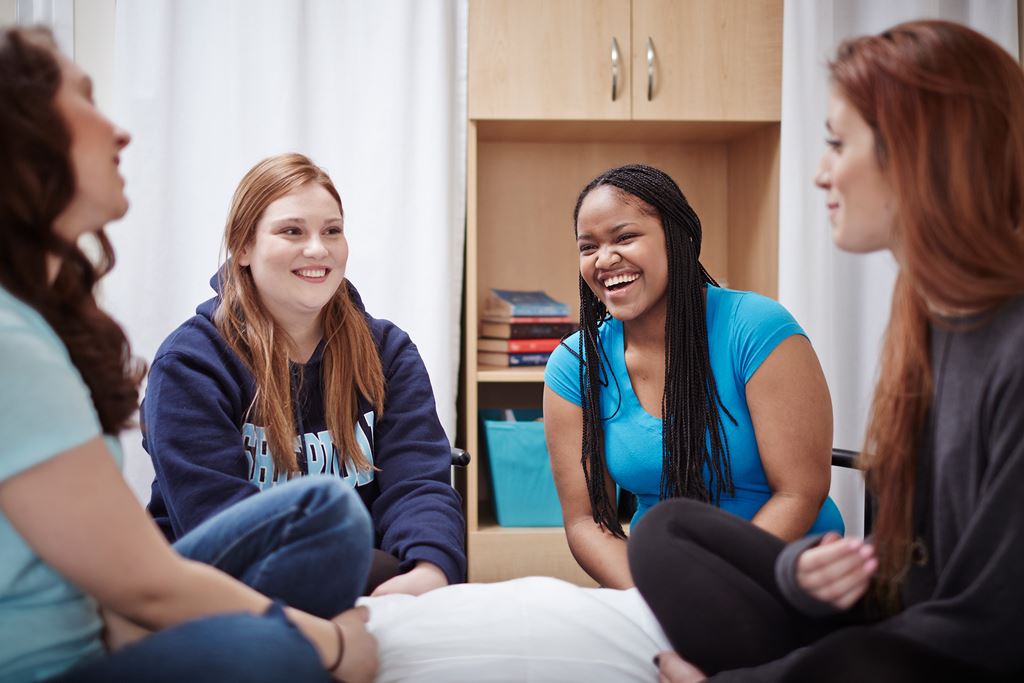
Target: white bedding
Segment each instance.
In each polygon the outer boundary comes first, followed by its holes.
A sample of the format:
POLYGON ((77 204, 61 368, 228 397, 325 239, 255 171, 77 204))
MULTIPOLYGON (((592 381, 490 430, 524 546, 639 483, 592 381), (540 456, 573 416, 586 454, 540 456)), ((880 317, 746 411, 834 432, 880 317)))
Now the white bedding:
POLYGON ((585 589, 553 578, 531 577, 498 583, 453 585, 419 596, 395 595, 359 600, 371 610, 369 628, 379 641, 380 663, 378 683, 399 681, 487 683, 501 681, 528 681, 532 683, 578 681, 653 682, 658 675, 651 658, 671 645, 636 590, 585 589))

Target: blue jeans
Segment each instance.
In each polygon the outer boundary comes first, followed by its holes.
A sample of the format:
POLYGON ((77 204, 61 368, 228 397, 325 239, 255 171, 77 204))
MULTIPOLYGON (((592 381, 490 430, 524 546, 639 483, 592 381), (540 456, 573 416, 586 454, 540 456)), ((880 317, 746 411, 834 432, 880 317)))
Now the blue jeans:
POLYGON ((315 475, 298 478, 247 498, 220 512, 177 540, 172 546, 183 556, 216 567, 271 598, 318 616, 329 618, 351 607, 362 593, 369 570, 373 545, 373 531, 369 513, 354 489, 337 477, 315 475))
POLYGON ((326 683, 333 679, 324 668, 314 647, 288 620, 278 604, 274 603, 264 615, 228 614, 194 620, 153 634, 135 644, 108 656, 78 666, 47 683, 106 683, 116 681, 144 681, 148 683, 220 683, 234 681, 249 683, 279 683, 283 681, 317 682, 326 683))
MULTIPOLYGON (((374 537, 369 514, 355 490, 336 477, 310 476, 297 479, 250 497, 222 511, 179 539, 173 546, 181 555, 216 567, 271 598, 319 616, 331 617, 353 606, 366 583, 374 537)), ((312 645, 289 623, 276 603, 263 616, 232 614, 202 618, 160 631, 107 657, 81 665, 55 680, 65 683, 118 680, 211 682, 218 681, 330 681, 312 645)))

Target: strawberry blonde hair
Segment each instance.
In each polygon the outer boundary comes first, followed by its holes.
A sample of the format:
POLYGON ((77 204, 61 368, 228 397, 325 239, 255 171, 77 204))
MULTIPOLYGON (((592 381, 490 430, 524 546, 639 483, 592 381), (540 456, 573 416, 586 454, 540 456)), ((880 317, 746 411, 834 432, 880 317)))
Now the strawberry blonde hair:
MULTIPOLYGON (((220 272, 221 302, 215 314, 215 324, 231 348, 243 361, 255 379, 256 391, 250 410, 264 425, 275 468, 279 472, 296 472, 299 468, 295 455, 296 411, 288 353, 293 341, 264 308, 249 268, 240 265, 237 258, 230 258, 252 244, 260 218, 271 203, 309 184, 319 185, 333 197, 343 213, 340 197, 328 175, 304 155, 285 154, 268 158, 255 165, 242 179, 234 195, 226 224, 224 239, 229 258, 220 272)), ((352 301, 346 279, 321 312, 324 341, 322 377, 304 379, 308 381, 322 381, 327 426, 342 461, 348 456, 360 471, 372 468, 355 439, 360 396, 369 401, 379 415, 383 408, 384 380, 380 358, 365 316, 352 301)))
POLYGON ((892 606, 911 561, 916 454, 922 446, 932 399, 933 380, 931 368, 929 322, 945 324, 934 311, 974 311, 992 308, 1024 292, 1024 73, 1018 63, 993 41, 964 26, 942 21, 919 21, 899 25, 875 36, 862 37, 843 43, 829 69, 833 86, 860 114, 875 134, 877 159, 898 197, 895 239, 900 265, 862 457, 869 487, 878 505, 873 535, 880 563, 877 591, 892 606))

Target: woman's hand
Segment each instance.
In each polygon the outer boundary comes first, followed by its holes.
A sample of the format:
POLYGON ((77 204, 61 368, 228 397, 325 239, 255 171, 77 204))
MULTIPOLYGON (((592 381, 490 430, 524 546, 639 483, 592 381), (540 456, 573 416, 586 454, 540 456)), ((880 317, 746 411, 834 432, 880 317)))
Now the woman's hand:
POLYGON ((101 614, 104 624, 104 644, 108 652, 115 652, 144 638, 153 632, 149 629, 144 628, 101 606, 101 614))
POLYGON ((659 653, 656 658, 659 669, 659 683, 696 683, 707 680, 705 674, 693 665, 682 658, 675 652, 670 650, 659 653))
POLYGON ((860 539, 845 539, 834 532, 830 532, 823 537, 820 544, 803 552, 797 560, 796 577, 799 586, 819 601, 826 602, 841 610, 845 610, 855 603, 866 591, 872 575, 878 566, 873 547, 860 539))
POLYGON ((370 594, 375 597, 391 594, 397 594, 419 595, 448 585, 447 577, 438 566, 426 561, 419 561, 412 570, 394 577, 382 583, 370 594))
POLYGON ((337 679, 349 683, 371 683, 376 675, 378 668, 378 648, 376 639, 367 631, 366 624, 369 618, 369 611, 364 607, 356 607, 340 614, 333 619, 342 630, 344 641, 341 663, 331 674, 337 679))

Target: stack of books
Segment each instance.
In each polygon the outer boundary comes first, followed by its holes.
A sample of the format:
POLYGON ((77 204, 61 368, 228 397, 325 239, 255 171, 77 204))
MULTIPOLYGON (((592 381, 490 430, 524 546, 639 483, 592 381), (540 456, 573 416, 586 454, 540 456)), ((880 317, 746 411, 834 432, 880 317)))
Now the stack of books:
POLYGON ((569 316, 567 304, 555 300, 542 291, 530 291, 491 289, 483 309, 478 350, 478 364, 500 367, 543 366, 562 338, 576 330, 577 326, 569 316))

